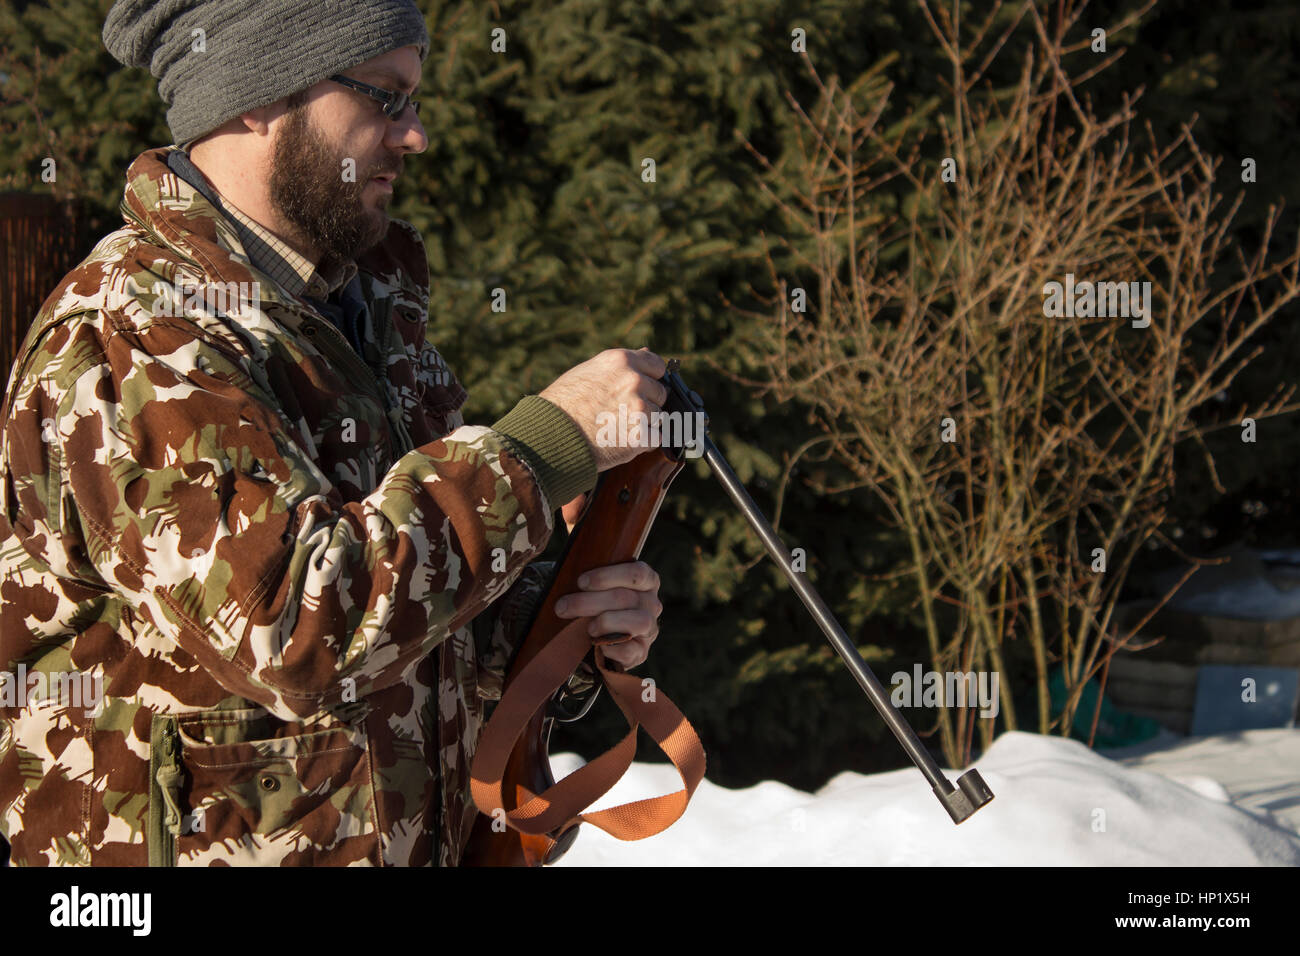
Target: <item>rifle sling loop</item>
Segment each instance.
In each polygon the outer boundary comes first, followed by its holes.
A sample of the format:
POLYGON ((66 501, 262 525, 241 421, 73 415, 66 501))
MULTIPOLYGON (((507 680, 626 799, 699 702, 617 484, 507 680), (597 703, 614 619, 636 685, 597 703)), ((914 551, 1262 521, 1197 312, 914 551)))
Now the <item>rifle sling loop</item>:
MULTIPOLYGON (((521 833, 541 836, 548 841, 547 853, 567 831, 585 821, 622 840, 639 840, 662 832, 681 816, 705 772, 705 754, 697 733, 669 698, 652 685, 645 687, 641 678, 607 667, 602 647, 597 643, 594 656, 600 678, 629 723, 629 733, 611 749, 537 795, 519 785, 515 808, 504 813, 506 824, 521 833), (584 811, 612 789, 630 767, 635 755, 637 729, 643 725, 680 774, 685 789, 589 813, 584 811)), ((471 792, 477 808, 489 817, 506 806, 501 785, 510 756, 534 715, 566 681, 593 645, 587 629, 592 618, 579 618, 567 624, 511 681, 484 729, 471 768, 471 792)))

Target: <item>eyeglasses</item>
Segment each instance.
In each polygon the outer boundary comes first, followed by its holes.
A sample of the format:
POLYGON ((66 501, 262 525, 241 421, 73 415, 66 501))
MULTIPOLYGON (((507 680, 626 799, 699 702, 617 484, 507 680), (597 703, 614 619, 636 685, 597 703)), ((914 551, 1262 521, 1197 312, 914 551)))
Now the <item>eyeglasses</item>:
POLYGON ((340 75, 332 75, 330 80, 360 92, 384 104, 382 112, 390 119, 397 119, 404 111, 409 104, 418 116, 420 103, 403 92, 386 90, 340 75))

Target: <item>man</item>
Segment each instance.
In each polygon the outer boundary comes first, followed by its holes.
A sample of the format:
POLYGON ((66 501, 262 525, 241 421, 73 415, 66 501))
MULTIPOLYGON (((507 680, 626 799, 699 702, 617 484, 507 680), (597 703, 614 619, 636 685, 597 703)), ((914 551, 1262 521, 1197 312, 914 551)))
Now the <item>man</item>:
MULTIPOLYGON (((39 680, 8 681, 18 700, 0 700, 0 825, 16 865, 457 865, 475 815, 467 776, 487 701, 498 696, 509 657, 546 583, 545 567, 530 563, 546 546, 561 504, 568 521, 600 472, 640 451, 596 446, 598 413, 659 409, 664 361, 647 351, 610 350, 576 367, 488 428, 463 425, 464 391, 425 336, 429 275, 420 235, 385 212, 406 154, 423 152, 428 141, 409 96, 418 85, 429 37, 411 0, 261 0, 119 0, 106 20, 103 39, 116 58, 157 75, 176 146, 146 151, 128 169, 123 228, 104 239, 46 301, 21 350, 6 398, 0 454, 0 666, 39 680), (89 701, 26 693, 30 685, 70 687, 69 673, 100 689, 89 701)), ((606 656, 626 668, 641 664, 657 634, 658 576, 641 562, 599 569, 565 610, 597 635, 630 634, 606 656)))

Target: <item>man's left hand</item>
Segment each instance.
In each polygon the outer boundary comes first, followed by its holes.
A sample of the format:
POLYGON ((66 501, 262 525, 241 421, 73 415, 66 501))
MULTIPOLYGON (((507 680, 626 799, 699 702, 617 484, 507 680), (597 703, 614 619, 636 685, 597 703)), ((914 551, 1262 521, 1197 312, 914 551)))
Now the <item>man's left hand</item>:
POLYGON ((579 579, 579 586, 584 590, 563 597, 556 605, 556 614, 563 618, 592 617, 588 632, 593 636, 627 634, 628 640, 613 645, 604 645, 604 657, 628 670, 646 661, 651 645, 658 636, 658 618, 663 608, 658 596, 660 577, 646 562, 638 561, 593 569, 579 579))

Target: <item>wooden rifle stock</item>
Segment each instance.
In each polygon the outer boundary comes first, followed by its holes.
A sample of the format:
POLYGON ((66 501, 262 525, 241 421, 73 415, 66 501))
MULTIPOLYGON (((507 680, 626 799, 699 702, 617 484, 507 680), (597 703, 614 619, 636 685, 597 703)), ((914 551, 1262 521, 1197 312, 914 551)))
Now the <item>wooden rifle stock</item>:
MULTIPOLYGON (((506 690, 520 672, 571 620, 558 617, 554 609, 560 597, 582 591, 577 582, 581 575, 596 568, 637 560, 670 484, 685 463, 679 449, 651 448, 625 463, 602 474, 568 540, 553 581, 507 673, 506 690)), ((557 860, 575 840, 578 827, 546 837, 521 833, 500 824, 494 830, 492 818, 479 812, 461 862, 468 866, 537 866, 557 860)), ((519 805, 525 789, 538 795, 555 783, 550 767, 548 751, 550 733, 555 720, 553 703, 540 707, 529 722, 526 733, 511 752, 502 787, 509 811, 519 805)), ((620 637, 603 637, 599 643, 618 643, 620 637)))

